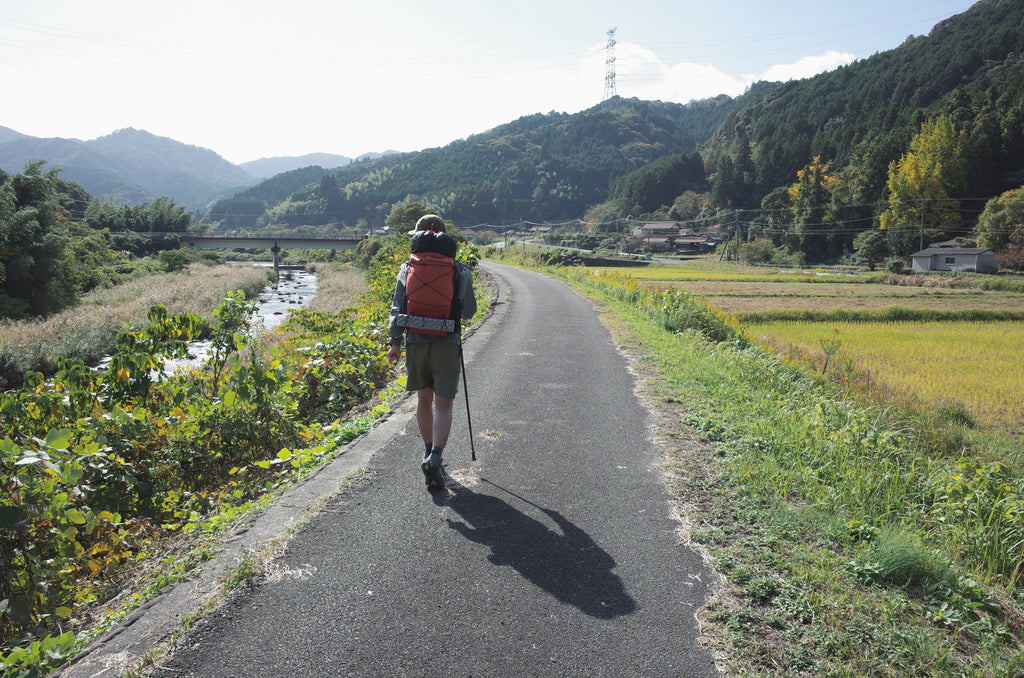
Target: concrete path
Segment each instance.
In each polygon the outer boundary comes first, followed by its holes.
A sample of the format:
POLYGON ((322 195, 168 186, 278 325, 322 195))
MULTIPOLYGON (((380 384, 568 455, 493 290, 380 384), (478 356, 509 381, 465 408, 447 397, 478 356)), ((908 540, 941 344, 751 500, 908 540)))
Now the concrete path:
POLYGON ((697 645, 696 611, 705 601, 710 576, 697 554, 678 543, 644 408, 634 394, 633 378, 591 304, 560 283, 534 273, 495 264, 485 265, 506 287, 493 315, 466 340, 467 372, 477 462, 471 462, 463 394, 456 400, 456 421, 445 457, 451 482, 446 493, 427 493, 418 465, 422 452, 409 399, 367 456, 365 477, 332 498, 288 543, 287 549, 256 585, 237 592, 189 634, 153 674, 164 678, 190 676, 717 676, 710 654, 697 645))

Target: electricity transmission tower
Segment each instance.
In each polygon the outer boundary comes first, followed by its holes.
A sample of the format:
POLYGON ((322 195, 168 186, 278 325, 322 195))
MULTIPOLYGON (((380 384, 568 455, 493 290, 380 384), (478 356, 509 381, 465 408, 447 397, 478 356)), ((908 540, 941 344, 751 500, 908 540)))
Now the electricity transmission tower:
POLYGON ((606 47, 606 69, 603 100, 616 96, 615 71, 615 60, 614 48, 616 44, 615 37, 616 27, 607 31, 608 40, 606 47))

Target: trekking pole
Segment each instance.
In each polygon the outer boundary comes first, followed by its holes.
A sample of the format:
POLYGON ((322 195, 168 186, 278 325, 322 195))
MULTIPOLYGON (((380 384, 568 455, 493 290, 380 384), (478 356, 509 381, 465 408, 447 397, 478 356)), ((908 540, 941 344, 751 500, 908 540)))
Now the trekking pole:
POLYGON ((466 380, 465 362, 461 342, 459 346, 459 351, 464 388, 464 394, 466 403, 467 419, 471 451, 471 459, 476 462, 476 455, 474 446, 471 420, 469 404, 468 387, 466 380))

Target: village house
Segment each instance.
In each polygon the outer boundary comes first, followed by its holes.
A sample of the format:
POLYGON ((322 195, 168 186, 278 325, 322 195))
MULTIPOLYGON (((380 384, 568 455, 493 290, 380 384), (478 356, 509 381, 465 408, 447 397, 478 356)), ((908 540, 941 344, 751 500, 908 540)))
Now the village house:
POLYGON ((681 227, 678 223, 671 221, 651 221, 637 227, 632 232, 633 239, 648 250, 658 252, 707 252, 712 250, 717 244, 713 237, 706 234, 697 234, 691 228, 681 227))
MULTIPOLYGON (((632 233, 633 236, 639 238, 679 236, 681 228, 678 223, 671 221, 653 221, 647 222, 635 228, 632 233)), ((681 229, 691 233, 693 232, 689 229, 681 229)))
POLYGON ((989 248, 967 248, 958 246, 955 241, 933 243, 927 248, 910 255, 913 271, 960 271, 986 273, 994 273, 998 271, 998 265, 993 251, 989 248))

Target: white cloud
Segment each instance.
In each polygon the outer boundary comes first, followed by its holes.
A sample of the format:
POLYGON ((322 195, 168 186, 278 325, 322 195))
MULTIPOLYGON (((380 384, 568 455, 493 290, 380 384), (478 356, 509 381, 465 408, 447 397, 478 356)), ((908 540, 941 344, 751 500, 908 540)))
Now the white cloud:
POLYGON ((853 54, 838 52, 831 50, 822 55, 805 57, 791 64, 774 65, 758 77, 759 80, 774 81, 785 81, 806 78, 852 63, 856 58, 853 54))
MULTIPOLYGON (((739 96, 755 81, 783 81, 806 78, 854 62, 855 55, 833 51, 820 55, 804 57, 794 63, 773 65, 762 73, 739 76, 732 76, 709 64, 682 62, 670 65, 665 63, 651 50, 629 43, 619 43, 616 47, 616 88, 619 95, 684 103, 722 95, 739 96)), ((587 59, 584 71, 592 73, 604 68, 605 54, 595 50, 587 59)))

